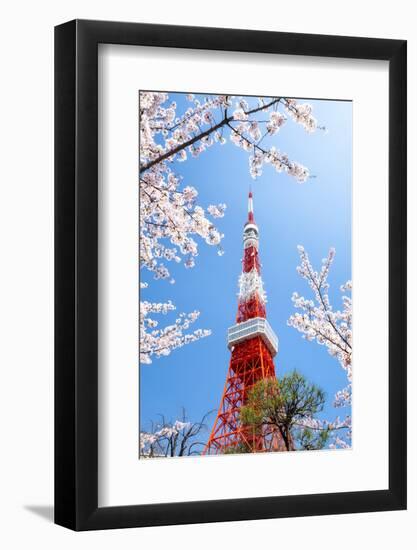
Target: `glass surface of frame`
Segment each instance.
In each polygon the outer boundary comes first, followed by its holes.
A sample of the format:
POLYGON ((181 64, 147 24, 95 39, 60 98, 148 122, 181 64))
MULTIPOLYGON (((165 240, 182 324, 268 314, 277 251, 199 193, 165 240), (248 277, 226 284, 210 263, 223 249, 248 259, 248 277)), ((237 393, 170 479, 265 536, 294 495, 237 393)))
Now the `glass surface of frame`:
MULTIPOLYGON (((57 133, 56 150, 57 165, 56 178, 57 199, 56 224, 57 303, 56 410, 56 522, 77 529, 86 529, 287 516, 403 508, 405 504, 405 402, 403 398, 405 381, 405 293, 403 283, 405 279, 405 145, 405 42, 397 41, 250 32, 246 31, 146 26, 148 25, 76 21, 58 27, 56 34, 56 127, 66 131, 57 133), (103 266, 98 245, 110 235, 117 240, 119 228, 113 224, 102 226, 102 191, 109 188, 99 186, 97 163, 99 149, 98 134, 93 131, 102 125, 103 112, 99 110, 99 94, 97 45, 106 43, 151 46, 175 46, 188 49, 246 51, 249 35, 252 52, 321 56, 325 57, 331 41, 332 56, 389 60, 389 225, 389 272, 397 276, 389 278, 389 358, 396 357, 396 376, 388 379, 386 409, 390 403, 388 454, 389 458, 388 482, 386 488, 350 491, 348 487, 321 493, 307 487, 287 496, 275 488, 257 487, 259 493, 250 490, 241 495, 228 494, 198 497, 179 495, 165 495, 157 506, 143 498, 147 473, 142 470, 134 490, 139 497, 136 501, 119 497, 118 507, 103 503, 102 482, 97 473, 104 464, 106 468, 113 459, 102 444, 94 445, 98 435, 102 436, 102 417, 99 423, 98 406, 102 404, 100 373, 106 370, 97 339, 103 327, 98 324, 98 311, 107 305, 101 301, 100 270, 103 266), (68 323, 76 310, 75 332, 68 323), (75 430, 77 442, 71 437, 75 430)), ((212 457, 169 461, 136 460, 136 465, 145 464, 149 474, 159 464, 182 468, 179 464, 208 464, 219 477, 227 472, 233 462, 248 459, 268 461, 275 458, 334 455, 339 453, 253 453, 249 456, 212 457)), ((295 94, 288 90, 286 97, 292 99, 324 97, 319 93, 295 94)), ((229 93, 257 96, 266 92, 240 88, 229 93)), ((117 424, 119 420, 111 406, 103 415, 117 424)), ((136 92, 141 89, 170 90, 170 86, 145 86, 136 86, 136 92)), ((274 341, 259 330, 256 335, 264 344, 274 341)), ((353 281, 360 269, 353 260, 353 281)), ((120 379, 120 387, 115 386, 111 400, 124 385, 120 379)), ((358 319, 362 300, 353 308, 358 319)), ((186 85, 186 91, 208 89, 186 85)), ((119 199, 122 204, 125 187, 121 186, 119 199)), ((111 329, 111 340, 118 334, 111 329)), ((134 447, 138 450, 138 432, 134 447)), ((113 277, 110 270, 104 279, 113 277)), ((121 411, 126 404, 119 400, 121 411)), ((214 52, 203 54, 208 59, 214 52)), ((339 59, 328 62, 342 64, 339 59)), ((216 86, 212 94, 223 88, 216 86)))

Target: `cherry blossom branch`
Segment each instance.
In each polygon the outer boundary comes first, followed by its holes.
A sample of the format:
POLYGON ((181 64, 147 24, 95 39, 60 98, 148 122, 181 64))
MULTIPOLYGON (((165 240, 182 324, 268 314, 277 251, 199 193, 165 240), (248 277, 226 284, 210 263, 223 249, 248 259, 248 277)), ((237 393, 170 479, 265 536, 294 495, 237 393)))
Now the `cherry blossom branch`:
MULTIPOLYGON (((225 116, 220 122, 183 143, 182 143, 161 155, 157 158, 147 162, 140 167, 139 173, 142 174, 154 166, 161 163, 183 150, 191 146, 195 143, 210 135, 214 132, 233 120, 233 116, 225 116)), ((281 98, 276 98, 268 104, 248 111, 245 115, 250 115, 266 109, 279 102, 281 98)))
MULTIPOLYGON (((297 268, 298 273, 307 281, 314 294, 315 301, 307 299, 294 293, 292 299, 295 307, 305 313, 295 313, 288 319, 288 325, 294 327, 309 341, 315 340, 320 344, 325 345, 332 356, 337 357, 342 367, 346 372, 348 380, 348 386, 336 393, 333 405, 338 408, 351 406, 352 352, 352 304, 349 296, 343 296, 343 309, 335 312, 330 304, 328 293, 329 284, 327 280, 332 263, 334 259, 335 252, 332 248, 324 261, 320 272, 316 272, 313 268, 306 252, 300 245, 298 249, 300 255, 301 263, 297 268)), ((329 447, 333 448, 340 447, 346 448, 350 446, 351 428, 351 420, 348 416, 343 423, 343 427, 348 428, 346 435, 347 441, 337 437, 329 447)), ((352 285, 350 281, 341 287, 342 292, 351 291, 352 285)))
POLYGON ((195 311, 189 314, 181 313, 174 323, 162 329, 157 329, 158 322, 148 316, 152 313, 160 313, 165 314, 176 309, 172 302, 164 303, 151 303, 143 300, 140 304, 140 359, 142 364, 149 364, 153 355, 157 357, 169 355, 173 350, 210 335, 211 331, 207 330, 197 329, 192 333, 184 334, 184 331, 188 330, 189 326, 197 320, 199 316, 199 312, 195 311), (146 328, 152 329, 150 333, 146 328))
MULTIPOLYGON (((328 321, 332 327, 349 349, 351 352, 351 347, 350 345, 339 331, 339 330, 331 318, 328 307, 323 297, 322 290, 322 285, 324 281, 322 276, 319 280, 320 284, 317 283, 317 279, 313 274, 310 262, 306 261, 306 266, 309 273, 309 278, 315 287, 321 303, 325 312, 326 312, 328 321)), ((347 351, 343 347, 343 351, 347 351)), ((329 258, 327 261, 330 262, 329 258)))

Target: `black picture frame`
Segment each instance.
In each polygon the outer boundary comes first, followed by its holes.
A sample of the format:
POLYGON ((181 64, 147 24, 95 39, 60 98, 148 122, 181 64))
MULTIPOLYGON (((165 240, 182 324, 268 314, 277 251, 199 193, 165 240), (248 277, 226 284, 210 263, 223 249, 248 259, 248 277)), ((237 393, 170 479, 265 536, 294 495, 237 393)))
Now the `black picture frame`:
POLYGON ((76 530, 86 530, 316 515, 395 510, 406 509, 406 111, 406 41, 304 34, 79 20, 74 20, 55 27, 55 523, 76 530), (389 488, 384 490, 235 499, 109 507, 98 507, 98 348, 98 108, 98 45, 103 43, 279 54, 381 60, 389 61, 389 404, 389 488))

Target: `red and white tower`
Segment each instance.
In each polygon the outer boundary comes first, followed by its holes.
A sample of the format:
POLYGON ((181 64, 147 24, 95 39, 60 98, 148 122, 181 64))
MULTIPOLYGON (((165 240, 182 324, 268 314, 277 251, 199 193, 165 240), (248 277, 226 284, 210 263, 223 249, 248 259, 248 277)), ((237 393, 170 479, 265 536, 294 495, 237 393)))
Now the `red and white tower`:
POLYGON ((278 351, 278 339, 266 318, 266 297, 262 281, 258 248, 259 242, 259 230, 254 218, 252 193, 249 191, 248 208, 248 218, 243 230, 243 243, 244 249, 243 268, 239 280, 238 310, 235 325, 228 329, 228 347, 232 352, 226 381, 218 412, 203 454, 221 454, 243 445, 248 452, 259 452, 271 450, 285 450, 278 435, 264 432, 256 434, 251 427, 242 425, 239 418, 241 406, 246 402, 249 390, 260 380, 276 376, 273 359, 278 351))

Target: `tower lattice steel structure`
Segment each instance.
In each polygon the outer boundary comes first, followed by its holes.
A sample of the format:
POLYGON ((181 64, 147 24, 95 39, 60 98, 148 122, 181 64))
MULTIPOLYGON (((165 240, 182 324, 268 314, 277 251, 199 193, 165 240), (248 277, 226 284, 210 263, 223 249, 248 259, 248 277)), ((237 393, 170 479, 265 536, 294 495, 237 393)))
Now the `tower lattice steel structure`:
POLYGON ((266 297, 261 276, 261 269, 258 250, 259 240, 259 230, 254 218, 252 193, 249 191, 248 208, 248 218, 244 226, 243 236, 244 254, 242 272, 239 281, 238 309, 235 325, 228 329, 228 347, 232 352, 226 381, 217 416, 204 451, 205 454, 220 454, 232 451, 243 445, 248 452, 256 452, 285 450, 282 440, 277 432, 266 428, 255 431, 253 427, 242 425, 239 418, 241 406, 246 402, 249 390, 260 380, 276 376, 273 359, 278 351, 278 339, 266 318, 266 297))

